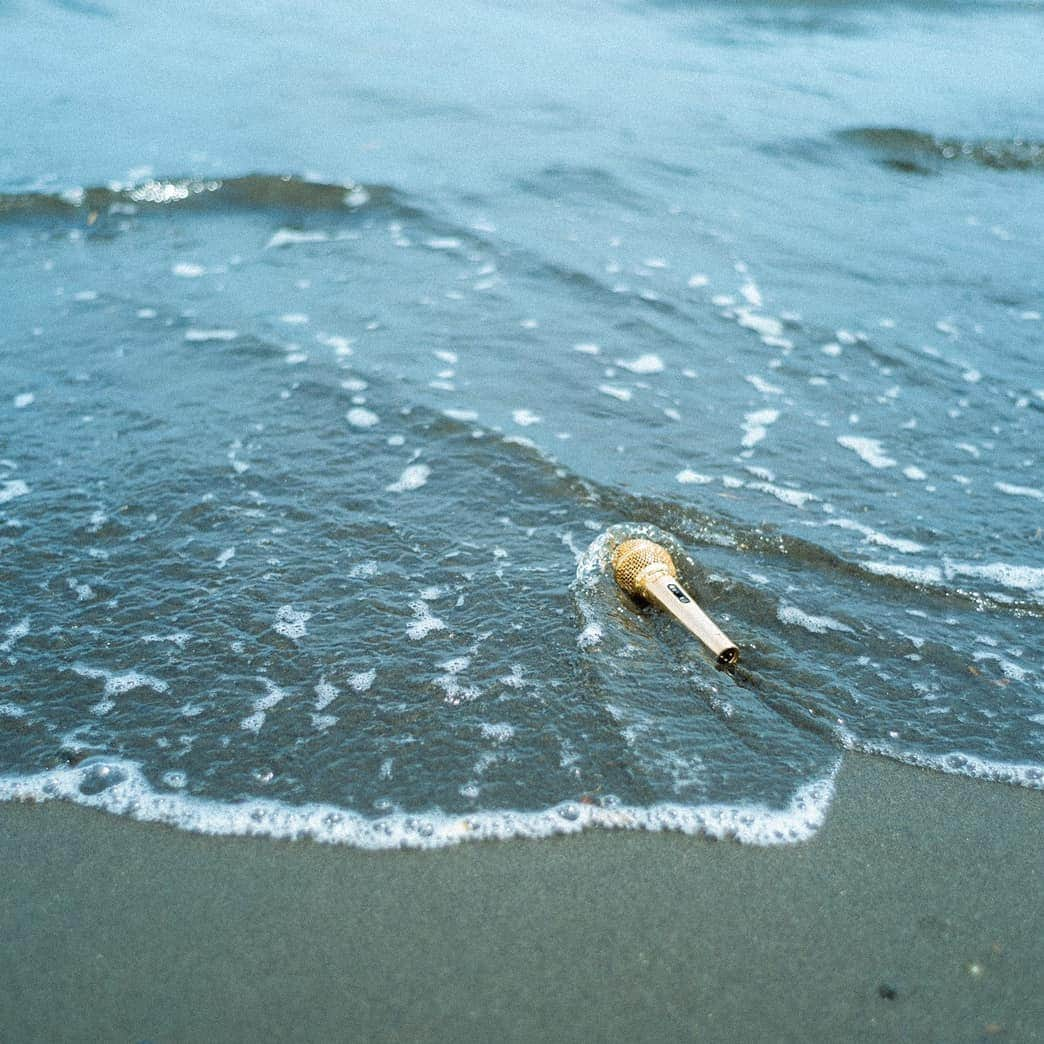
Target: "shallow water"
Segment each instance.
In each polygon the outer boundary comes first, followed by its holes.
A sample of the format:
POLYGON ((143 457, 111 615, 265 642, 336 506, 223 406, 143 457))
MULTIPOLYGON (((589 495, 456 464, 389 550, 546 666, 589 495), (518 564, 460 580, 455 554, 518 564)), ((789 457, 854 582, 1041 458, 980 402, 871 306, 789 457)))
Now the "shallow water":
POLYGON ((952 772, 1044 787, 1042 440, 1043 119, 1039 108, 1039 3, 476 6, 343 10, 323 4, 143 12, 117 3, 2 6, 0 93, 8 102, 0 165, 0 797, 64 797, 199 830, 309 835, 376 847, 552 833, 596 825, 680 829, 767 843, 805 837, 820 824, 843 749, 859 748, 952 772), (725 675, 680 631, 619 593, 605 569, 611 539, 645 533, 669 544, 689 586, 742 649, 741 669, 725 675))

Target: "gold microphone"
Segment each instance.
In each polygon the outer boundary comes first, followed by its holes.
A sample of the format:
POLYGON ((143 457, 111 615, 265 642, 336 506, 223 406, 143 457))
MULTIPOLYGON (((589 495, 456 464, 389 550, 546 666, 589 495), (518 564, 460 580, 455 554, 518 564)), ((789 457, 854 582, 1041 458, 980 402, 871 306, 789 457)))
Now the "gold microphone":
POLYGON ((679 583, 675 566, 667 549, 652 541, 644 538, 626 540, 616 547, 612 556, 612 564, 617 584, 630 594, 653 603, 668 612, 705 645, 716 657, 719 668, 735 664, 739 658, 739 651, 732 641, 717 627, 679 583))

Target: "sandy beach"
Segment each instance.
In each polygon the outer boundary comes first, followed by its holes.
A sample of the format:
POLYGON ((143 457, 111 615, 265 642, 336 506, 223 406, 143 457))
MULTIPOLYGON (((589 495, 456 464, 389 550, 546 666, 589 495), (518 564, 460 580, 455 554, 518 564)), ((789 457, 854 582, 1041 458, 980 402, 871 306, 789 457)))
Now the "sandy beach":
POLYGON ((2 979, 0 1038, 8 1041, 330 1039, 403 1040, 795 1040, 1027 1041, 1039 1039, 1042 1021, 1040 879, 1044 800, 1038 792, 936 775, 877 759, 848 755, 839 776, 836 801, 820 834, 808 844, 766 849, 675 836, 597 832, 553 841, 474 844, 443 851, 370 853, 315 844, 196 836, 65 805, 7 805, 0 808, 2 979))

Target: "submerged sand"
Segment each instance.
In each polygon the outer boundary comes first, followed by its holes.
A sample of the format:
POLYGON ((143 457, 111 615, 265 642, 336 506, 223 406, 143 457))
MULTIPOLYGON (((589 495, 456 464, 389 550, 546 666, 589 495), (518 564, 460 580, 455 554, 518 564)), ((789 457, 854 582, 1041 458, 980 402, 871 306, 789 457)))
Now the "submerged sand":
POLYGON ((62 804, 0 806, 0 1040, 424 1040, 1023 1041, 1042 1039, 1044 934, 1040 910, 1044 794, 935 774, 878 759, 846 754, 827 824, 810 843, 765 849, 677 836, 597 832, 548 841, 472 844, 442 851, 372 853, 311 843, 195 836, 62 804))

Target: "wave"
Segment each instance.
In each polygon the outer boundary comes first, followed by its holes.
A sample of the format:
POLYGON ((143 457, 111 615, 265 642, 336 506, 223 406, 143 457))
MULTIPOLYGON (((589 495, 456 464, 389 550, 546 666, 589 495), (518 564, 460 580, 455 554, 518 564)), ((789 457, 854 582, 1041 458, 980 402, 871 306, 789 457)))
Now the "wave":
POLYGON ((879 156, 884 165, 903 172, 930 175, 938 172, 947 164, 968 164, 999 171, 1029 171, 1044 170, 1044 144, 1019 138, 1005 139, 969 139, 942 137, 914 129, 881 127, 862 127, 838 131, 837 138, 843 142, 866 149, 879 156))
POLYGON ((902 748, 895 744, 879 740, 861 739, 846 730, 839 733, 843 749, 884 757, 917 767, 950 775, 955 775, 992 782, 1000 782, 1036 790, 1044 790, 1044 767, 1032 764, 1021 764, 995 760, 956 751, 944 754, 932 754, 902 748))
POLYGON ((364 185, 352 182, 330 183, 310 180, 291 175, 256 173, 229 178, 193 178, 153 179, 133 184, 77 188, 58 193, 31 191, 0 194, 0 219, 71 217, 160 210, 197 211, 247 210, 318 211, 348 214, 376 209, 393 211, 403 216, 417 216, 420 211, 406 203, 398 191, 387 185, 364 185))
POLYGON ((250 836, 292 840, 305 839, 372 850, 442 848, 470 841, 543 838, 595 829, 665 831, 766 846, 809 840, 821 826, 833 798, 835 778, 841 762, 839 758, 828 775, 800 787, 786 808, 774 809, 761 805, 659 803, 646 807, 592 805, 570 800, 539 811, 487 811, 448 816, 435 809, 425 815, 396 813, 372 818, 331 804, 294 805, 268 799, 228 802, 154 790, 138 763, 121 759, 94 757, 74 766, 23 776, 0 776, 0 801, 39 802, 62 800, 145 822, 163 823, 193 833, 229 836, 250 836))

